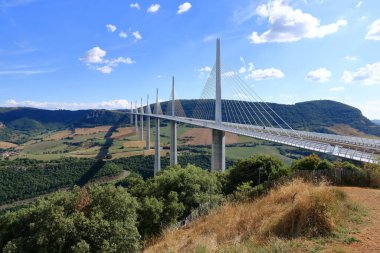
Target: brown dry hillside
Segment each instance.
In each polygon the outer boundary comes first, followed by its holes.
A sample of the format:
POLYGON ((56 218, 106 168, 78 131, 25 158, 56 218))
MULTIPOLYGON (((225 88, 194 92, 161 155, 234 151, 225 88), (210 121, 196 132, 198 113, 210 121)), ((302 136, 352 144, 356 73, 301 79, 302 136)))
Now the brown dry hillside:
POLYGON ((323 184, 318 186, 297 180, 293 182, 272 190, 269 194, 255 201, 243 203, 228 203, 210 214, 196 221, 186 228, 168 230, 149 247, 145 249, 144 253, 163 252, 378 252, 380 212, 380 190, 327 186, 323 184), (370 211, 364 223, 357 222, 363 218, 363 210, 354 202, 358 202, 370 211), (342 233, 340 228, 345 228, 348 232, 342 233))
MULTIPOLYGON (((200 128, 192 128, 184 133, 181 137, 185 142, 185 145, 211 145, 212 138, 212 133, 210 129, 200 128)), ((238 142, 238 135, 230 133, 226 133, 226 144, 234 144, 238 142)))

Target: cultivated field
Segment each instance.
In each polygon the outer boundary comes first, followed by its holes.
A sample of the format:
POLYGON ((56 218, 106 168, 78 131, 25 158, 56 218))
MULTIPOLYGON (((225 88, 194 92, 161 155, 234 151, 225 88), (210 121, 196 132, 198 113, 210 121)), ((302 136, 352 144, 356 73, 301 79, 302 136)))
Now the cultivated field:
MULTIPOLYGON (((212 132, 210 129, 200 128, 193 128, 189 130, 188 130, 182 134, 181 138, 184 142, 185 145, 211 145, 212 141, 212 132)), ((238 135, 230 133, 226 133, 225 142, 227 144, 233 144, 237 143, 239 139, 238 135)))

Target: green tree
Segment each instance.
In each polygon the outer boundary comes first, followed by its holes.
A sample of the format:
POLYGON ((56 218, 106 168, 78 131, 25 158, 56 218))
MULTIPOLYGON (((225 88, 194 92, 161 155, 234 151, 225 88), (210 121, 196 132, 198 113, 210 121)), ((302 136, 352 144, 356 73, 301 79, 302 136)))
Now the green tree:
POLYGON ((292 169, 295 170, 316 170, 318 166, 321 161, 319 157, 317 155, 313 154, 311 155, 303 158, 296 161, 292 164, 292 169))
POLYGON ((269 176, 272 171, 279 171, 283 164, 279 159, 266 155, 256 155, 248 159, 240 160, 230 169, 226 173, 226 183, 224 187, 224 191, 228 194, 233 192, 238 186, 245 182, 250 182, 251 180, 251 185, 254 186, 266 181, 269 179, 269 176))
POLYGON ((136 213, 137 205, 136 199, 132 197, 122 187, 106 186, 93 186, 81 189, 77 187, 71 192, 58 192, 46 199, 40 199, 30 206, 13 212, 9 212, 0 217, 0 248, 5 252, 39 252, 43 253, 78 252, 138 252, 140 247, 140 236, 137 229, 137 217, 136 213))

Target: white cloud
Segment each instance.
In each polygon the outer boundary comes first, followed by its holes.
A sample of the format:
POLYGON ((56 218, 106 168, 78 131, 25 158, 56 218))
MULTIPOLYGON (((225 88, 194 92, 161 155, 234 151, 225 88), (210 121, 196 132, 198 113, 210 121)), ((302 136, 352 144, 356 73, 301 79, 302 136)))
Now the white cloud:
POLYGON ((241 74, 245 73, 247 70, 245 67, 241 67, 238 72, 241 74))
POLYGON ((340 86, 338 87, 334 87, 329 89, 329 91, 334 92, 340 92, 345 90, 345 87, 344 86, 340 86))
POLYGON ((10 99, 4 102, 2 106, 11 107, 30 107, 55 110, 60 109, 72 110, 91 109, 130 109, 130 104, 128 100, 122 100, 124 99, 105 101, 100 102, 84 103, 78 103, 56 102, 52 102, 30 101, 17 101, 13 99, 10 99))
POLYGON ((257 44, 271 42, 291 42, 298 41, 304 38, 320 38, 333 33, 337 32, 339 28, 347 25, 347 21, 343 19, 338 20, 337 22, 326 25, 321 25, 320 20, 308 13, 304 13, 301 9, 294 9, 281 0, 275 0, 261 5, 256 8, 256 14, 262 19, 267 19, 269 24, 269 29, 260 35, 256 32, 252 33, 249 38, 251 42, 257 44))
POLYGON ((141 9, 139 4, 137 2, 135 3, 130 4, 130 7, 133 8, 140 10, 141 9))
POLYGON ((184 3, 178 6, 177 14, 181 14, 190 10, 192 6, 191 3, 187 2, 184 3))
POLYGON ((368 28, 368 32, 365 38, 368 40, 380 40, 380 19, 378 19, 372 23, 368 28))
POLYGON ((142 39, 141 33, 140 35, 139 31, 136 31, 131 34, 135 37, 136 42, 138 40, 140 40, 142 39))
POLYGON ((106 27, 108 31, 112 33, 116 31, 117 29, 117 27, 116 26, 111 24, 107 24, 106 27))
POLYGON ((103 61, 103 57, 105 57, 107 53, 104 49, 103 51, 100 47, 93 47, 92 49, 88 50, 85 54, 83 58, 80 58, 80 60, 90 64, 95 63, 100 63, 103 61))
POLYGON ((358 60, 357 57, 349 56, 345 56, 345 60, 352 61, 357 61, 358 60))
POLYGON ((148 13, 155 13, 160 9, 160 5, 158 4, 152 4, 147 10, 148 13))
POLYGON ((104 74, 109 74, 113 71, 113 67, 112 69, 111 67, 106 65, 107 66, 98 67, 95 69, 104 74))
POLYGON ((240 60, 245 66, 245 60, 241 55, 240 60))
POLYGON ((105 63, 112 67, 117 67, 119 63, 128 64, 132 64, 137 62, 133 61, 130 57, 125 58, 123 57, 119 57, 114 59, 104 61, 104 63, 105 63))
POLYGON ((355 8, 358 8, 362 6, 363 2, 364 1, 360 1, 356 4, 355 8))
POLYGON ((325 68, 320 68, 313 71, 311 71, 306 75, 306 79, 312 81, 322 83, 329 81, 329 80, 332 75, 331 71, 330 71, 325 68))
POLYGON ((245 78, 248 80, 253 78, 255 80, 264 80, 269 79, 282 78, 284 77, 284 73, 280 70, 275 68, 270 68, 266 69, 255 69, 250 72, 245 78))
POLYGON ((236 73, 233 71, 228 71, 224 73, 223 72, 222 76, 229 77, 235 76, 236 73))
POLYGON ((370 64, 366 64, 365 66, 358 69, 354 72, 349 71, 345 70, 343 74, 341 80, 344 83, 360 82, 364 85, 368 85, 367 86, 376 84, 380 84, 380 62, 375 62, 377 63, 370 64))
POLYGON ((212 68, 207 66, 206 67, 198 69, 198 71, 204 73, 208 73, 212 71, 212 68))
POLYGON ((30 70, 24 69, 18 70, 12 69, 8 69, 6 70, 0 70, 0 76, 9 76, 13 75, 18 76, 28 76, 33 75, 51 73, 56 71, 54 70, 40 70, 34 69, 30 70))
POLYGON ((94 47, 86 52, 83 58, 80 58, 81 61, 85 62, 90 69, 94 69, 104 74, 109 74, 120 64, 132 64, 136 62, 131 59, 132 58, 126 57, 128 58, 120 57, 112 59, 104 59, 105 55, 106 57, 107 52, 98 47, 94 47))
POLYGON ((128 37, 126 33, 123 31, 122 30, 119 34, 119 37, 122 38, 127 38, 128 37))

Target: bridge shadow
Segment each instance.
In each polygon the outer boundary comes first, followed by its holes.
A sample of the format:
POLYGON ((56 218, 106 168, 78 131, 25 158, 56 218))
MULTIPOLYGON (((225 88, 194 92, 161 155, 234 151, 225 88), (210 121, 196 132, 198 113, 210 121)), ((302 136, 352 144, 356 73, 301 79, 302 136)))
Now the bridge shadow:
POLYGON ((124 122, 126 122, 127 115, 126 115, 116 122, 107 132, 104 136, 105 142, 101 147, 98 153, 95 157, 96 161, 90 168, 81 178, 76 181, 76 185, 81 186, 83 186, 89 182, 103 167, 106 163, 107 162, 103 160, 107 158, 110 148, 113 144, 113 140, 112 135, 120 125, 124 122))

